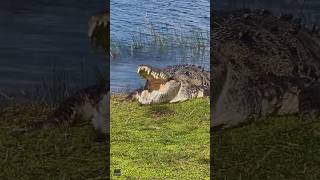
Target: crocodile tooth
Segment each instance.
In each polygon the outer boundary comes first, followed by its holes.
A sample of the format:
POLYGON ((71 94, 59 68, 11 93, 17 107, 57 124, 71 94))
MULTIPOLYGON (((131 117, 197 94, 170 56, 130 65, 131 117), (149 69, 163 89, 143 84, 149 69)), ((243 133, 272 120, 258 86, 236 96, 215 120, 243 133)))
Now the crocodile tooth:
POLYGON ((163 74, 164 78, 167 78, 165 79, 169 78, 167 74, 163 74))
POLYGON ((166 74, 162 73, 161 72, 161 76, 163 79, 167 79, 167 78, 166 74))
POLYGON ((107 21, 103 21, 103 26, 107 27, 108 23, 107 21))
POLYGON ((151 71, 149 68, 147 71, 148 75, 150 75, 151 71))
POLYGON ((163 79, 164 79, 163 75, 161 73, 160 77, 163 79))
POLYGON ((140 70, 141 67, 138 67, 137 73, 139 74, 140 70))

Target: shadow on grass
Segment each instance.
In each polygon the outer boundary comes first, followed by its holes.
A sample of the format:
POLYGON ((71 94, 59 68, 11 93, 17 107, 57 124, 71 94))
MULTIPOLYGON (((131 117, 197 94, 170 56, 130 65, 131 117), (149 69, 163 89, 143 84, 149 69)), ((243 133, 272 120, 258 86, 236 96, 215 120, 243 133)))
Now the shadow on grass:
POLYGON ((163 104, 159 105, 155 105, 149 106, 146 112, 146 116, 152 115, 151 116, 156 118, 164 116, 170 116, 175 114, 175 111, 171 108, 166 105, 163 104))

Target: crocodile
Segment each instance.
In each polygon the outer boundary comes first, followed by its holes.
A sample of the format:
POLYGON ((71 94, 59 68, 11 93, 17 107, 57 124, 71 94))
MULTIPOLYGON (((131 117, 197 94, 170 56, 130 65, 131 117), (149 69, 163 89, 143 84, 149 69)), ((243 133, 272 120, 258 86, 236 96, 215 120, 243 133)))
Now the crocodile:
POLYGON ((211 128, 226 128, 235 126, 264 118, 268 116, 294 114, 298 115, 305 120, 314 120, 320 110, 320 99, 318 94, 320 91, 319 79, 320 73, 320 45, 318 29, 314 27, 310 29, 300 23, 300 20, 289 14, 283 14, 277 17, 271 11, 258 9, 256 10, 243 9, 231 11, 214 11, 211 38, 211 44, 212 60, 211 64, 212 80, 212 93, 211 128))
POLYGON ((166 68, 160 69, 147 65, 143 64, 138 66, 137 73, 146 81, 145 85, 143 89, 139 89, 135 91, 128 96, 131 98, 136 99, 142 104, 150 104, 169 103, 186 101, 186 100, 194 98, 206 97, 209 96, 210 84, 210 72, 199 66, 186 64, 182 65, 167 66, 166 68))

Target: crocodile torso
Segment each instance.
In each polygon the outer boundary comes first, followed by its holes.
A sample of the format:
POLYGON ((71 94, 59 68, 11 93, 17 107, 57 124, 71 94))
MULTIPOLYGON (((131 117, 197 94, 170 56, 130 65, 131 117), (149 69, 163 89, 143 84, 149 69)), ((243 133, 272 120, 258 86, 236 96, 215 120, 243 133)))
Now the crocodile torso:
POLYGON ((192 65, 181 65, 169 66, 165 68, 161 69, 154 68, 150 66, 146 65, 140 65, 137 72, 142 78, 146 80, 146 83, 143 89, 134 92, 134 97, 142 104, 149 104, 166 103, 179 102, 194 98, 200 97, 209 96, 210 82, 210 76, 209 72, 198 66, 192 65))
POLYGON ((35 122, 30 124, 26 127, 22 129, 18 129, 17 131, 27 132, 36 130, 41 129, 49 129, 57 127, 68 127, 72 125, 76 120, 80 120, 91 121, 92 124, 98 135, 104 135, 109 133, 109 100, 110 96, 108 87, 104 85, 93 85, 86 88, 81 89, 67 98, 62 101, 55 110, 50 113, 45 120, 39 122, 35 122))
POLYGON ((320 74, 320 54, 319 37, 316 33, 316 29, 310 30, 301 25, 298 20, 293 19, 292 15, 284 15, 277 17, 265 10, 240 10, 229 12, 214 12, 214 18, 211 37, 213 56, 211 66, 212 71, 213 101, 212 120, 211 127, 219 126, 230 127, 246 121, 250 119, 255 119, 271 115, 293 114, 299 112, 304 115, 310 113, 312 109, 318 109, 313 105, 317 102, 311 98, 306 98, 316 92, 320 92, 317 85, 320 74))
POLYGON ((97 132, 101 134, 105 134, 109 133, 108 123, 109 113, 108 102, 109 104, 109 92, 107 87, 103 85, 94 85, 80 90, 71 96, 62 101, 58 107, 54 110, 52 114, 49 115, 47 120, 42 124, 42 128, 48 128, 61 125, 69 125, 73 123, 75 119, 81 118, 82 119, 91 121, 94 128, 97 132))

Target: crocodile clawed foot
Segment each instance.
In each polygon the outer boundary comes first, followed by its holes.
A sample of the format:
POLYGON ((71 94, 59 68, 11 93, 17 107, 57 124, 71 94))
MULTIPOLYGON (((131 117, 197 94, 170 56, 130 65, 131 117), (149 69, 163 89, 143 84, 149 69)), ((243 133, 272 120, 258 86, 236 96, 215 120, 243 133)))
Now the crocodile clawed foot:
POLYGON ((313 122, 319 119, 320 111, 320 93, 319 95, 320 89, 320 85, 319 83, 315 83, 305 88, 300 92, 299 97, 299 111, 301 119, 307 123, 312 122, 313 122))
POLYGON ((139 97, 139 95, 141 92, 142 91, 140 87, 139 89, 137 89, 132 92, 127 96, 126 97, 126 98, 124 99, 133 101, 138 99, 139 97))

